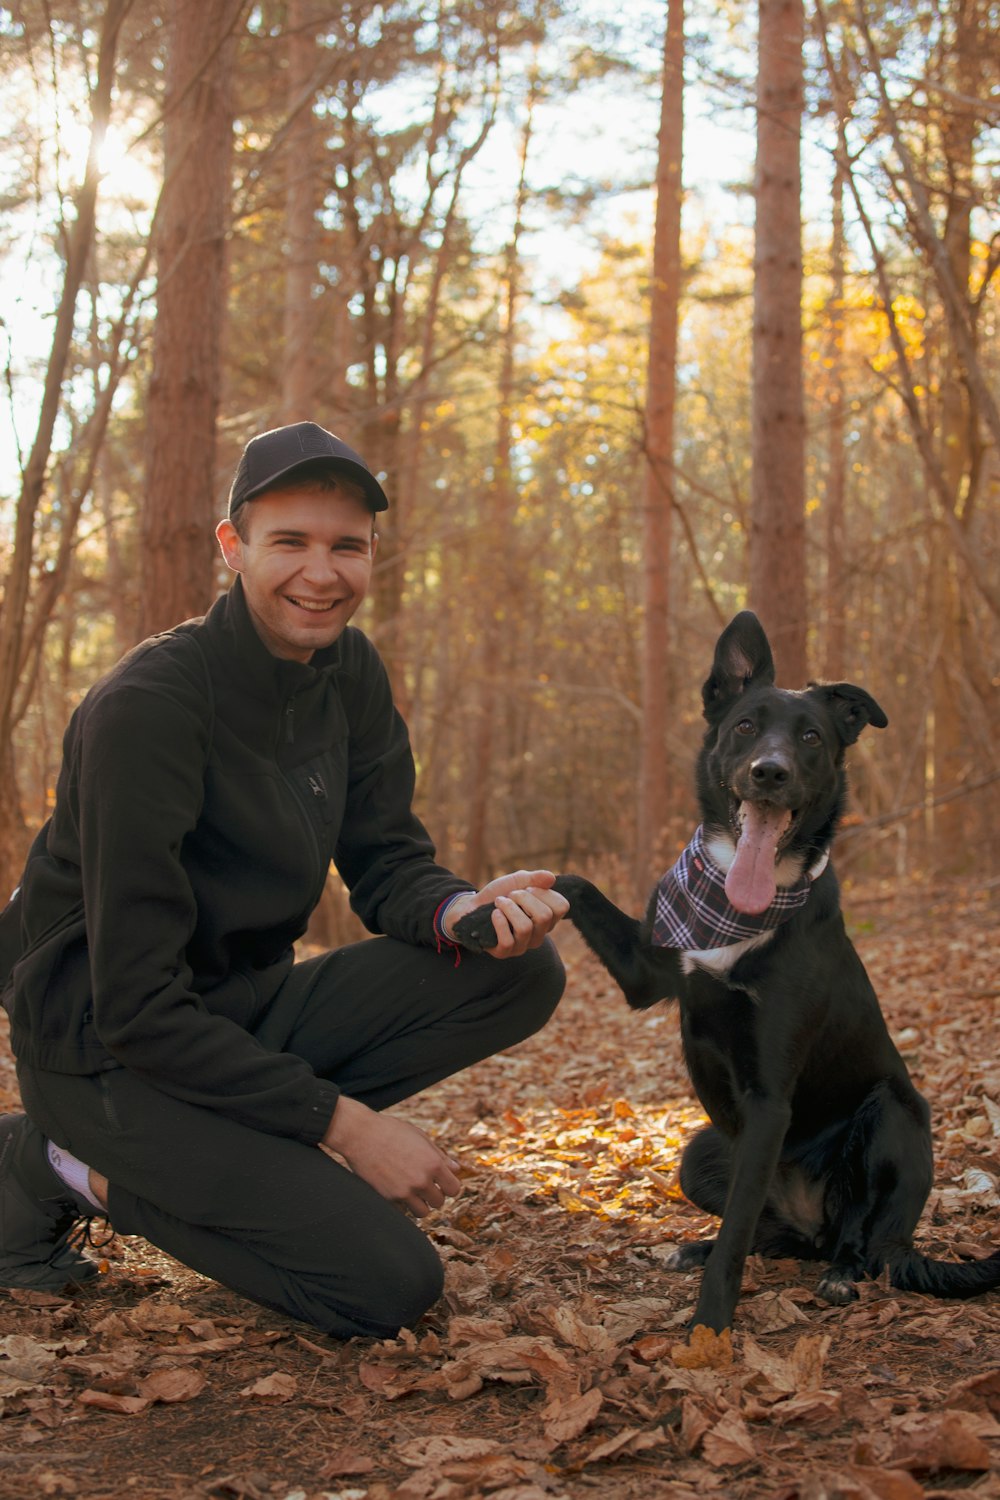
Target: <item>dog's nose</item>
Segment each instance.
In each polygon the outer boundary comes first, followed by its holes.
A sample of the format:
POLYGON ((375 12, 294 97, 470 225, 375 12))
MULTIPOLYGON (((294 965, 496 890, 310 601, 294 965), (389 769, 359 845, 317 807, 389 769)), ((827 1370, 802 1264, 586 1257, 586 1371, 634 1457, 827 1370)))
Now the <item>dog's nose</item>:
POLYGON ((790 779, 790 767, 782 760, 773 757, 766 759, 760 759, 754 762, 750 769, 750 777, 755 787, 762 790, 775 789, 783 786, 790 779))

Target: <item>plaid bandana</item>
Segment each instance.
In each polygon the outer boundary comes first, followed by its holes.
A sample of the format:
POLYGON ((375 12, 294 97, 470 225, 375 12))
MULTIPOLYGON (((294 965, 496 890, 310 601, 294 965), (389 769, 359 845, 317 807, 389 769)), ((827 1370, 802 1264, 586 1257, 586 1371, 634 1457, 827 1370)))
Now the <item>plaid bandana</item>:
POLYGON ((754 915, 738 911, 729 902, 725 889, 725 872, 711 860, 704 845, 703 827, 699 826, 674 867, 663 876, 657 888, 652 945, 692 952, 705 951, 728 946, 776 928, 804 906, 809 896, 813 882, 827 865, 826 853, 791 887, 777 889, 774 901, 764 912, 754 915))

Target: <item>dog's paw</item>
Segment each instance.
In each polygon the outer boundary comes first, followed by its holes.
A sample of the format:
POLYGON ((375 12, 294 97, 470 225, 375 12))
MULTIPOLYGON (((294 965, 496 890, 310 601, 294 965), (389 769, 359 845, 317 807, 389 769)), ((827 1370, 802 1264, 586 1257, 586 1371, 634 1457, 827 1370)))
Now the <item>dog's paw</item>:
POLYGON ((497 935, 492 922, 492 915, 495 909, 494 903, 476 908, 462 917, 455 923, 454 932, 456 940, 464 947, 477 952, 487 951, 497 946, 497 935))
POLYGON ((817 1294, 833 1305, 846 1305, 858 1299, 858 1289, 855 1281, 848 1271, 832 1267, 823 1276, 817 1285, 817 1294))
POLYGON ((684 1272, 699 1269, 705 1264, 714 1246, 715 1240, 687 1242, 677 1247, 665 1257, 663 1263, 666 1269, 675 1272, 684 1272))

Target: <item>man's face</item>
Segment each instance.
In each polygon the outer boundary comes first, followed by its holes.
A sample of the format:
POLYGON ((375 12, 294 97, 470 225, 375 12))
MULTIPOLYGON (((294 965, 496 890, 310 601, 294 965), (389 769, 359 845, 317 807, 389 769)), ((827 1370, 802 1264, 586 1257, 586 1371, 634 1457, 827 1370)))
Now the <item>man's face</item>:
POLYGON ((334 643, 365 598, 378 539, 373 534, 373 514, 364 502, 344 493, 278 488, 246 503, 244 524, 245 538, 241 538, 230 520, 220 522, 216 533, 228 566, 242 575, 245 597, 258 633, 273 655, 307 663, 315 651, 334 643))

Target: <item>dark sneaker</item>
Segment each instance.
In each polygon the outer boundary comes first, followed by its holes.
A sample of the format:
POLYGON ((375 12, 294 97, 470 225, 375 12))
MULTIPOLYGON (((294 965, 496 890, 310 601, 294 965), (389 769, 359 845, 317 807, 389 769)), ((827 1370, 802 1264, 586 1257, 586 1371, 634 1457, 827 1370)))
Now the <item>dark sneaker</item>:
POLYGON ((87 1281, 99 1273, 97 1265, 71 1248, 67 1240, 82 1216, 80 1207, 52 1170, 46 1156, 45 1137, 23 1114, 0 1115, 0 1286, 45 1290, 57 1290, 69 1283, 87 1281))

